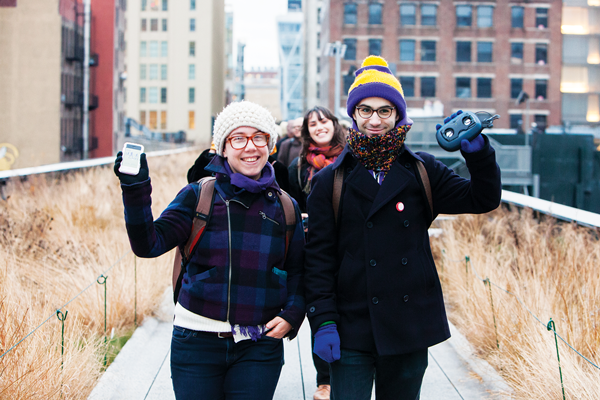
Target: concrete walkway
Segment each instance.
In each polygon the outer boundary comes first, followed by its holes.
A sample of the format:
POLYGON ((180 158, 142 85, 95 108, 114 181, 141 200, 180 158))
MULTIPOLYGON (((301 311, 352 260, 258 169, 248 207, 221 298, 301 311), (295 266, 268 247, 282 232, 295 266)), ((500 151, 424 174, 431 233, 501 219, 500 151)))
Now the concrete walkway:
MULTIPOLYGON (((169 358, 170 339, 172 330, 172 311, 166 305, 156 318, 149 318, 137 330, 102 377, 89 397, 90 400, 144 400, 175 400, 170 377, 169 358)), ((510 399, 512 391, 487 362, 475 357, 473 350, 464 337, 451 325, 452 338, 429 349, 429 366, 425 374, 421 397, 422 400, 453 400, 510 399)), ((285 362, 274 399, 279 400, 311 400, 315 387, 316 372, 312 363, 310 344, 310 330, 307 320, 301 327, 298 338, 292 341, 284 340, 285 362)))

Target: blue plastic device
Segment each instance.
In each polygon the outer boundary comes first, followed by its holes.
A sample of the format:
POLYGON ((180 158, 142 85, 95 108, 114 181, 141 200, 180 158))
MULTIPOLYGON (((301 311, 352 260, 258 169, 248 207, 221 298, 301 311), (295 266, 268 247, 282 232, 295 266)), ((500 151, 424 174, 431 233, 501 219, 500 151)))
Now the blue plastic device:
POLYGON ((466 111, 451 120, 440 128, 436 133, 436 138, 440 146, 445 150, 451 152, 459 150, 461 146, 461 141, 465 139, 470 141, 480 134, 480 133, 484 127, 490 127, 484 125, 476 114, 472 112, 466 111))

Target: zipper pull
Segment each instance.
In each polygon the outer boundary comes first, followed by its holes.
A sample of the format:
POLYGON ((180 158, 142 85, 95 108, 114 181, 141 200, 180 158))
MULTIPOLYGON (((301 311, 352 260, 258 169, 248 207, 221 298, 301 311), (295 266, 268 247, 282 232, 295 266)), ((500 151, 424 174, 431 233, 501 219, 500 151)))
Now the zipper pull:
POLYGON ((266 219, 267 217, 266 215, 263 211, 259 211, 260 216, 261 214, 262 219, 266 219))

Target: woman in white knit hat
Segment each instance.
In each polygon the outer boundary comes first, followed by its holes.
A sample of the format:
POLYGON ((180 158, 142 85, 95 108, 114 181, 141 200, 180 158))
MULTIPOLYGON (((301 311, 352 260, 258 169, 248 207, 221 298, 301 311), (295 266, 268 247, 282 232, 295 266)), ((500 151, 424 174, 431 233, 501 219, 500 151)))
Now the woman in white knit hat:
MULTIPOLYGON (((279 189, 268 157, 275 144, 278 129, 270 112, 256 104, 244 101, 230 104, 216 118, 213 137, 217 154, 206 168, 216 175, 213 208, 203 234, 183 270, 183 279, 177 299, 171 348, 171 372, 176 399, 269 399, 273 397, 283 363, 282 337, 295 337, 304 317, 303 275, 303 252, 304 236, 298 206, 292 199, 296 224, 288 227, 281 196, 288 196, 279 189)), ((156 257, 178 246, 182 248, 189 238, 201 187, 196 182, 186 186, 158 219, 153 220, 151 209, 151 188, 146 159, 142 156, 140 173, 136 176, 124 175, 118 171, 122 158, 118 155, 114 170, 120 180, 123 192, 126 225, 133 252, 140 257, 156 257)))

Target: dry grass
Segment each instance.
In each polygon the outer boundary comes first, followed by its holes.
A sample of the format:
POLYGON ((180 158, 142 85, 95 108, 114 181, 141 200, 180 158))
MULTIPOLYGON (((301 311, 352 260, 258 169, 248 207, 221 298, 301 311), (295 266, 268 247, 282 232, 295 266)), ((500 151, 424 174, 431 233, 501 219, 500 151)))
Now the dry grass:
MULTIPOLYGON (((94 282, 100 274, 115 264, 107 274, 107 329, 109 333, 114 329, 116 337, 131 334, 134 323, 134 260, 125 231, 120 186, 110 167, 103 167, 56 177, 36 176, 24 182, 10 181, 8 202, 0 201, 0 326, 0 356, 50 316, 49 321, 0 360, 0 399, 86 399, 103 369, 104 352, 104 287, 94 282), (68 313, 65 321, 64 364, 61 369, 61 325, 54 312, 92 283, 92 286, 64 308, 68 313), (122 262, 114 263, 125 254, 122 262)), ((153 210, 156 218, 186 183, 185 174, 198 154, 194 151, 171 156, 149 159, 153 188, 153 210)), ((150 260, 137 259, 137 308, 138 322, 158 309, 158 304, 166 287, 170 286, 173 254, 150 260)))
MULTIPOLYGON (((451 319, 485 358, 493 365, 514 389, 518 399, 562 398, 562 394, 554 335, 545 328, 551 317, 555 321, 557 332, 576 349, 599 366, 600 362, 600 251, 599 231, 557 222, 550 218, 537 220, 530 210, 516 211, 498 210, 491 214, 478 216, 467 215, 440 222, 444 234, 432 242, 451 319), (520 298, 525 306, 540 319, 540 323, 513 297, 492 284, 492 296, 500 348, 496 347, 496 337, 489 288, 475 274, 475 270, 482 279, 489 278, 492 283, 513 293, 520 298), (465 255, 470 255, 470 266, 467 274, 465 255)), ((600 391, 600 371, 588 363, 559 340, 560 360, 567 399, 598 399, 600 391)))

